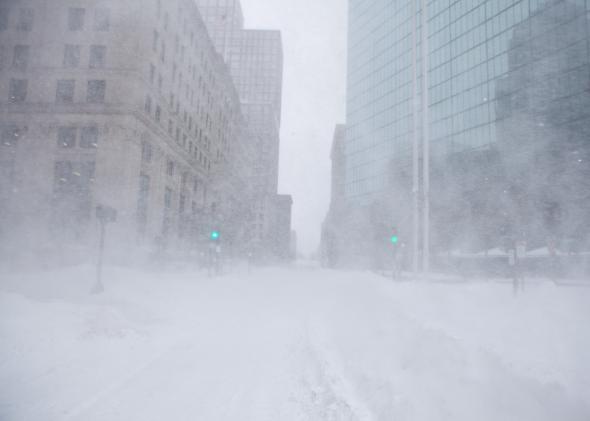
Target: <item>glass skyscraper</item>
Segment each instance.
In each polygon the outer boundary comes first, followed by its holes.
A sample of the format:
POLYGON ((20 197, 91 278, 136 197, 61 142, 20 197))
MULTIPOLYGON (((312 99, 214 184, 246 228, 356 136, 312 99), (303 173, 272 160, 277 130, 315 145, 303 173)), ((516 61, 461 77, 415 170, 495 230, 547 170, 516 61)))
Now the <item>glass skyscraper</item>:
MULTIPOLYGON (((537 48, 534 40, 554 39, 556 48, 566 55, 568 50, 578 59, 570 67, 582 66, 587 73, 589 66, 589 26, 590 0, 437 0, 428 2, 430 126, 430 144, 433 163, 442 157, 468 150, 488 150, 499 141, 498 124, 503 103, 498 103, 500 94, 510 95, 502 81, 517 69, 515 32, 522 32, 525 26, 533 48, 537 48), (551 25, 540 26, 531 22, 539 14, 550 16, 551 25)), ((413 120, 413 28, 415 11, 420 14, 420 0, 349 0, 349 45, 346 160, 346 194, 349 200, 358 203, 367 203, 390 187, 394 172, 405 169, 411 173, 413 120)), ((420 67, 420 16, 418 16, 418 71, 420 67)), ((578 86, 588 88, 587 79, 578 86)), ((542 54, 554 54, 546 49, 542 54)), ((561 74, 571 69, 563 68, 561 74)))

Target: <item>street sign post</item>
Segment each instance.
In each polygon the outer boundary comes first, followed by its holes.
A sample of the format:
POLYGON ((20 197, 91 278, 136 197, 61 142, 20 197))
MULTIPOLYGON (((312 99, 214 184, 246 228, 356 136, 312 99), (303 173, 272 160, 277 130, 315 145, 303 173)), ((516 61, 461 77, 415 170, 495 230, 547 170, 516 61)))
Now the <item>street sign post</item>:
POLYGON ((97 273, 96 282, 91 292, 94 294, 98 294, 104 292, 104 286, 102 282, 102 272, 104 249, 106 229, 106 224, 116 222, 117 218, 117 211, 110 207, 100 205, 96 207, 96 217, 100 224, 100 232, 99 247, 97 265, 97 273))

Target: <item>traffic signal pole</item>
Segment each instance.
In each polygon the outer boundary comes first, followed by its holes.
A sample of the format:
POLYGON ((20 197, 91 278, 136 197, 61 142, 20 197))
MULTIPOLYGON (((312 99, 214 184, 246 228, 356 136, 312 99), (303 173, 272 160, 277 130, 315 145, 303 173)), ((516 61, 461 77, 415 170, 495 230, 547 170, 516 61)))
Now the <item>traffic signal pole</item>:
POLYGON ((422 0, 422 28, 421 32, 422 46, 422 113, 423 135, 423 192, 424 196, 423 215, 423 273, 429 273, 430 269, 430 153, 429 98, 429 47, 428 38, 429 34, 428 27, 428 8, 427 4, 428 0, 422 0))
POLYGON ((413 130, 412 134, 413 156, 413 175, 412 198, 413 209, 412 242, 412 269, 415 275, 418 273, 419 265, 419 226, 420 222, 419 205, 419 195, 420 191, 419 184, 419 153, 418 128, 418 90, 417 45, 417 12, 416 1, 412 1, 413 7, 412 46, 413 44, 412 53, 413 74, 412 83, 412 92, 413 96, 412 103, 413 130))

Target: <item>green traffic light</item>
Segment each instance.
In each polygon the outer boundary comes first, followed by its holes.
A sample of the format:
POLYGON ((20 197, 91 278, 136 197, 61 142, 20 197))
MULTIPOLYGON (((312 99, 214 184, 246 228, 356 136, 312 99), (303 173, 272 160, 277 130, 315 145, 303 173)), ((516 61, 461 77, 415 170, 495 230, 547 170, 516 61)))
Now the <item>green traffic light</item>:
POLYGON ((394 236, 391 237, 391 243, 393 244, 397 244, 399 241, 399 237, 394 235, 394 236))
POLYGON ((211 238, 212 240, 216 240, 219 239, 220 235, 221 234, 217 231, 213 231, 211 234, 211 238))

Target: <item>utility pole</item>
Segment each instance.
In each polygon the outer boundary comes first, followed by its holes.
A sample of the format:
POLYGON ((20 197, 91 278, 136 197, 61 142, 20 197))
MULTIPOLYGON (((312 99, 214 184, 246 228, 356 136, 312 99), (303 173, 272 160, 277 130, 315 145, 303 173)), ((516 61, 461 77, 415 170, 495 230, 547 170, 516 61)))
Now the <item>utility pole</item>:
POLYGON ((417 54, 417 13, 416 0, 412 0, 413 7, 412 10, 413 17, 412 32, 412 62, 413 66, 412 89, 412 108, 413 128, 412 135, 413 157, 413 183, 412 187, 413 213, 412 250, 412 267, 414 274, 418 274, 419 262, 419 226, 420 222, 419 205, 419 195, 420 191, 419 184, 419 153, 418 126, 418 77, 417 54))
POLYGON ((428 8, 427 4, 428 0, 422 0, 422 26, 421 30, 422 66, 422 113, 423 135, 423 192, 424 196, 423 219, 423 273, 429 273, 430 269, 430 150, 429 85, 429 69, 428 18, 428 8))

